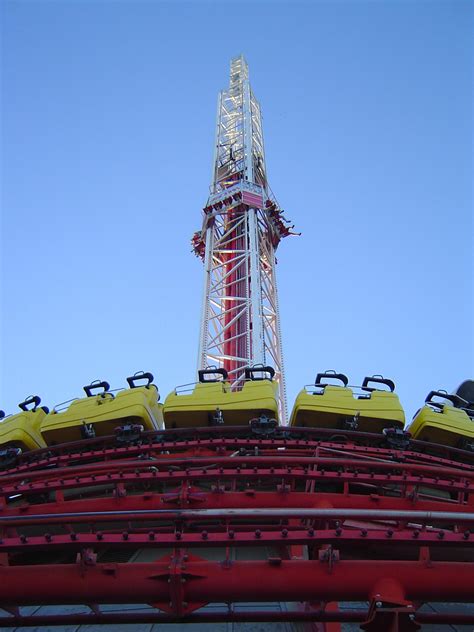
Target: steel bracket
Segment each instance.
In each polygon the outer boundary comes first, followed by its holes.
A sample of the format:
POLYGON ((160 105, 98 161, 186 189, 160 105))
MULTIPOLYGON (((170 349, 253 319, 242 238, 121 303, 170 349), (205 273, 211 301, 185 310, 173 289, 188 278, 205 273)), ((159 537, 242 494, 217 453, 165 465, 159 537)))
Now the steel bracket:
POLYGON ((278 427, 278 423, 276 419, 270 418, 265 415, 261 415, 259 418, 255 418, 250 420, 250 427, 253 433, 259 436, 266 436, 271 435, 275 433, 278 427))
POLYGON ((329 573, 332 573, 334 563, 339 561, 340 557, 339 550, 333 549, 332 545, 328 545, 324 548, 320 549, 318 553, 318 557, 319 561, 328 565, 328 569, 329 573))
POLYGON ((80 550, 76 557, 76 562, 79 567, 80 573, 83 577, 89 567, 96 565, 97 560, 97 556, 92 549, 88 548, 80 550))
POLYGON ((124 444, 131 444, 136 443, 141 440, 143 431, 144 431, 144 426, 139 424, 127 424, 115 428, 115 436, 117 443, 124 444))
POLYGON ((408 450, 410 446, 411 437, 410 433, 399 428, 384 428, 383 433, 388 447, 393 449, 400 450, 408 450))
POLYGON ((18 464, 19 458, 23 452, 21 448, 8 447, 8 448, 0 450, 0 469, 7 469, 18 464))
POLYGON ((167 613, 173 614, 179 617, 184 616, 206 605, 208 602, 189 602, 186 598, 186 583, 190 581, 205 577, 204 575, 194 574, 186 571, 186 562, 191 561, 202 561, 202 558, 186 553, 182 550, 180 550, 157 561, 164 563, 168 562, 168 571, 151 576, 150 579, 154 579, 167 582, 169 586, 169 602, 158 602, 151 605, 160 609, 167 613))
POLYGON ((361 624, 360 628, 369 632, 377 632, 384 630, 391 632, 414 632, 420 629, 421 625, 416 622, 414 609, 412 605, 399 605, 373 600, 370 605, 367 620, 361 624))
POLYGON ((182 506, 205 502, 207 498, 207 493, 201 491, 197 488, 190 486, 185 481, 182 487, 173 492, 163 494, 161 499, 163 503, 171 504, 175 504, 182 506))

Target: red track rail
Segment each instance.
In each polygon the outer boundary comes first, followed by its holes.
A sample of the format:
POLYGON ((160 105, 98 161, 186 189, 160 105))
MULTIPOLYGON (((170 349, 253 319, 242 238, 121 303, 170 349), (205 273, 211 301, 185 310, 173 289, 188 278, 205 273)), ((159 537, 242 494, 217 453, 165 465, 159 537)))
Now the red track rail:
POLYGON ((432 446, 413 444, 406 451, 389 448, 378 435, 346 432, 344 438, 307 429, 280 430, 273 436, 255 436, 247 428, 186 430, 147 434, 139 445, 119 446, 110 438, 61 446, 23 456, 21 462, 0 474, 0 604, 11 614, 0 619, 3 626, 130 622, 282 620, 319 622, 317 629, 347 620, 360 622, 365 630, 414 630, 424 623, 470 623, 473 619, 455 609, 442 615, 417 612, 422 602, 474 602, 474 469, 470 453, 447 451, 437 457, 432 446), (19 605, 66 604, 89 605, 91 614, 21 616, 19 605), (229 605, 213 615, 201 608, 206 604, 236 604, 240 602, 275 603, 274 613, 237 612, 229 605), (149 603, 154 609, 144 613, 102 613, 100 604, 121 603, 149 603), (338 611, 333 602, 369 601, 368 611, 338 611), (290 604, 290 613, 276 606, 280 601, 290 604))

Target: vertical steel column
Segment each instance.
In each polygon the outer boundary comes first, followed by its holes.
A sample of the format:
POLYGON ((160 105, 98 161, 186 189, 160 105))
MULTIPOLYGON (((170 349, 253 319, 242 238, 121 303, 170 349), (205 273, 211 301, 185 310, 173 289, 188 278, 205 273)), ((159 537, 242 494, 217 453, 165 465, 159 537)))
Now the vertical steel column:
POLYGON ((257 209, 251 208, 247 211, 248 221, 249 245, 250 279, 250 295, 249 299, 252 328, 251 333, 251 356, 254 364, 266 364, 264 337, 264 321, 262 311, 262 296, 260 266, 260 253, 258 229, 257 209))
POLYGON ((211 261, 213 249, 214 234, 212 230, 206 230, 205 235, 206 244, 204 264, 204 278, 202 299, 201 308, 201 321, 199 342, 198 363, 197 370, 207 365, 207 347, 208 339, 209 317, 209 303, 208 299, 211 280, 211 271, 212 263, 211 261))

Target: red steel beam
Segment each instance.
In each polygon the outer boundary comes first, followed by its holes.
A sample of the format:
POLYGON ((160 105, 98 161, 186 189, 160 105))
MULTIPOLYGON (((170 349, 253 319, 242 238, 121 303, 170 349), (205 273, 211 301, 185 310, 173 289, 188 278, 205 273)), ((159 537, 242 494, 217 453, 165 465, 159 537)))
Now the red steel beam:
POLYGON ((65 500, 32 504, 23 501, 19 504, 9 504, 4 507, 1 516, 15 515, 22 516, 32 513, 37 515, 61 513, 71 513, 85 511, 110 511, 118 509, 128 511, 144 510, 154 508, 204 506, 209 509, 230 508, 252 509, 257 508, 304 508, 331 507, 343 509, 354 509, 407 510, 465 512, 467 507, 464 503, 444 499, 430 500, 385 496, 374 494, 346 494, 326 492, 307 492, 293 491, 289 493, 251 489, 243 492, 222 490, 216 491, 201 490, 193 487, 185 494, 179 488, 175 492, 130 494, 118 498, 110 496, 65 500))
MULTIPOLYGON (((49 551, 52 555, 67 551, 79 551, 85 548, 104 549, 112 547, 133 549, 152 548, 193 548, 257 546, 283 546, 302 545, 318 547, 324 544, 333 543, 340 547, 345 546, 370 544, 388 547, 406 546, 417 547, 423 546, 467 548, 473 553, 473 539, 468 531, 459 533, 450 531, 433 530, 427 531, 362 528, 312 529, 292 529, 282 528, 269 530, 263 525, 253 525, 253 529, 232 528, 226 531, 217 531, 213 530, 166 532, 151 529, 148 533, 143 533, 126 530, 120 533, 100 531, 96 533, 72 532, 68 534, 57 534, 45 533, 41 535, 6 537, 0 538, 0 553, 15 551, 25 553, 38 550, 49 551)), ((354 554, 359 550, 354 547, 354 554)))
MULTIPOLYGON (((166 464, 166 469, 156 461, 149 461, 145 466, 143 461, 139 461, 140 467, 133 463, 134 467, 122 462, 115 473, 110 465, 99 469, 95 467, 88 471, 82 468, 81 472, 82 476, 71 477, 71 472, 50 470, 42 477, 43 472, 33 472, 29 482, 25 482, 25 475, 21 475, 19 483, 3 483, 0 487, 0 496, 10 496, 20 493, 36 494, 59 490, 75 489, 79 485, 91 487, 118 482, 158 481, 166 484, 186 481, 198 483, 203 480, 213 480, 222 481, 239 478, 245 481, 253 481, 264 478, 273 479, 342 483, 377 486, 388 484, 392 486, 426 486, 448 492, 469 493, 474 491, 474 484, 469 482, 464 475, 453 478, 443 479, 439 476, 428 477, 422 475, 394 474, 390 472, 376 474, 351 471, 343 471, 342 464, 338 471, 319 469, 311 469, 290 465, 285 466, 277 461, 274 467, 264 467, 256 461, 254 467, 250 468, 247 460, 240 463, 233 459, 232 468, 216 467, 211 465, 191 466, 182 469, 170 467, 171 463, 166 464)), ((399 470, 403 468, 392 465, 392 470, 399 470)))
MULTIPOLYGON (((388 447, 377 448, 383 439, 379 434, 354 431, 341 432, 333 429, 292 427, 279 429, 279 433, 285 433, 285 438, 268 438, 270 442, 278 441, 299 443, 328 442, 337 434, 345 439, 344 447, 351 450, 380 450, 393 456, 399 455, 405 458, 413 456, 436 462, 452 463, 461 468, 470 468, 474 461, 474 455, 467 451, 447 446, 412 440, 409 450, 395 450, 388 447), (426 450, 436 450, 436 456, 428 454, 426 450)), ((185 428, 143 433, 143 445, 156 442, 158 449, 165 443, 170 451, 181 443, 190 444, 205 440, 210 442, 231 436, 231 442, 247 437, 247 441, 261 440, 250 435, 248 426, 233 427, 232 426, 217 427, 185 428)), ((64 457, 67 463, 70 453, 77 449, 85 453, 95 451, 95 455, 101 449, 105 452, 115 452, 119 450, 126 450, 131 446, 116 448, 116 436, 111 436, 74 442, 25 453, 20 457, 20 461, 29 465, 18 465, 17 470, 35 466, 38 461, 51 462, 59 455, 64 457)), ((336 442, 335 447, 340 448, 342 442, 336 442)))
POLYGON ((334 442, 324 442, 312 440, 286 439, 245 438, 235 437, 236 438, 206 439, 199 438, 183 441, 171 441, 144 443, 137 445, 120 446, 94 447, 95 440, 89 440, 66 445, 74 447, 81 445, 85 450, 63 454, 64 446, 52 447, 42 455, 39 451, 27 453, 22 457, 27 463, 8 470, 7 474, 30 472, 34 469, 55 465, 70 465, 82 461, 115 459, 126 456, 128 458, 144 453, 156 452, 162 458, 167 458, 162 452, 169 452, 168 458, 174 458, 179 451, 206 450, 219 450, 234 451, 242 447, 250 449, 257 447, 262 450, 269 449, 275 450, 284 446, 287 452, 293 450, 313 452, 318 449, 319 454, 333 452, 340 457, 347 456, 362 458, 363 457, 397 459, 405 461, 430 463, 467 470, 472 470, 473 466, 468 464, 414 451, 404 451, 353 444, 342 445, 334 442))
MULTIPOLYGON (((67 615, 37 615, 0 617, 0 626, 5 627, 36 626, 64 626, 72 624, 79 625, 150 623, 180 623, 184 624, 195 623, 244 622, 301 622, 310 621, 333 622, 362 622, 366 620, 368 613, 364 610, 357 609, 331 612, 318 610, 310 611, 267 611, 237 612, 229 611, 217 612, 199 612, 180 617, 171 614, 155 611, 99 613, 92 612, 89 614, 75 613, 67 615)), ((474 624, 474 614, 453 611, 436 613, 415 612, 415 619, 418 623, 435 625, 450 624, 465 625, 474 624)))
POLYGON ((369 601, 376 597, 384 602, 399 603, 400 597, 414 602, 451 601, 472 603, 474 599, 474 565, 454 562, 366 561, 336 561, 331 565, 322 562, 297 560, 220 562, 185 560, 179 567, 172 558, 168 557, 153 563, 133 563, 125 564, 0 566, 0 605, 11 606, 42 604, 136 603, 165 604, 179 613, 190 604, 277 601, 369 601))
MULTIPOLYGON (((275 456, 220 456, 187 458, 183 459, 177 456, 165 459, 161 457, 150 461, 139 459, 115 460, 68 467, 64 467, 28 472, 28 480, 64 477, 98 474, 102 472, 112 472, 118 470, 127 471, 135 469, 144 469, 152 467, 166 469, 171 466, 190 470, 216 466, 233 468, 239 466, 263 468, 272 466, 280 468, 287 467, 307 468, 314 467, 321 469, 327 467, 340 467, 383 472, 398 471, 430 475, 434 478, 447 477, 469 480, 474 479, 474 470, 461 470, 454 467, 439 466, 423 463, 365 460, 354 458, 314 457, 298 456, 288 457, 276 454, 275 456)), ((25 478, 25 472, 8 475, 8 473, 1 477, 2 486, 25 478)))

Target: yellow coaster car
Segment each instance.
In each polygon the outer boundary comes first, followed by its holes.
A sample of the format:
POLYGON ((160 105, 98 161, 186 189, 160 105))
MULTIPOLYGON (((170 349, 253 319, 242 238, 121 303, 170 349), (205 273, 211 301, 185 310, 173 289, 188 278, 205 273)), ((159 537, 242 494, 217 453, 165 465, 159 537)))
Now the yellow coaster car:
POLYGON ((162 404, 158 404, 159 396, 157 387, 153 383, 153 374, 141 372, 127 378, 130 388, 119 392, 115 395, 109 391, 110 387, 107 382, 96 382, 84 387, 87 397, 73 401, 66 410, 59 412, 55 410, 45 417, 41 425, 41 431, 45 441, 49 445, 79 440, 96 436, 102 436, 113 435, 117 428, 121 426, 134 424, 141 425, 145 431, 157 430, 163 428, 162 404), (143 386, 137 386, 137 382, 143 379, 147 380, 147 384, 143 386), (97 394, 92 394, 99 389, 102 391, 97 394))
POLYGON ((317 374, 314 386, 308 386, 302 389, 296 399, 290 419, 290 426, 299 426, 353 430, 380 433, 386 428, 404 429, 405 416, 398 397, 394 392, 395 386, 392 380, 386 379, 381 376, 365 377, 361 389, 362 393, 358 395, 348 386, 348 378, 343 374, 332 371, 317 374), (342 384, 341 386, 326 383, 331 379, 336 380, 342 384), (371 384, 387 386, 389 390, 380 390, 371 384))
POLYGON ((451 395, 442 391, 431 391, 425 399, 425 404, 415 415, 408 429, 414 439, 458 448, 474 450, 474 423, 466 410, 458 407, 460 398, 456 395, 451 395), (433 400, 434 396, 452 402, 449 404, 433 400))
POLYGON ((245 369, 245 380, 240 390, 233 390, 228 380, 228 375, 225 369, 212 368, 198 371, 199 383, 176 388, 173 392, 168 395, 164 403, 164 420, 166 428, 198 427, 223 424, 231 426, 238 425, 248 425, 251 419, 264 415, 278 420, 277 383, 272 380, 276 371, 271 367, 254 367, 245 369), (194 387, 191 393, 182 392, 186 386, 194 387))
POLYGON ((41 400, 39 396, 31 396, 18 405, 22 412, 2 419, 0 422, 0 447, 4 450, 10 448, 19 448, 23 452, 47 447, 40 432, 40 428, 42 421, 46 416, 49 411, 47 407, 40 407, 41 400))

